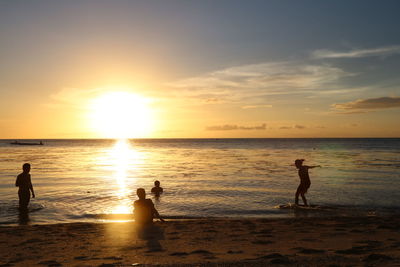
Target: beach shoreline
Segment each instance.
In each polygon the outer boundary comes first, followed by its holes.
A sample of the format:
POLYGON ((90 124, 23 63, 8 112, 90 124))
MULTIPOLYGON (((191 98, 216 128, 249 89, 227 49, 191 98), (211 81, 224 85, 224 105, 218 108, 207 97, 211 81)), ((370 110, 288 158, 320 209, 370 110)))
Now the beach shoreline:
POLYGON ((201 264, 208 266, 263 266, 267 265, 306 266, 400 266, 400 218, 396 216, 371 216, 369 217, 326 217, 261 219, 205 219, 171 220, 164 223, 157 222, 151 227, 141 228, 133 222, 109 223, 70 223, 43 225, 0 226, 0 266, 132 266, 155 265, 180 265, 197 266, 201 264))

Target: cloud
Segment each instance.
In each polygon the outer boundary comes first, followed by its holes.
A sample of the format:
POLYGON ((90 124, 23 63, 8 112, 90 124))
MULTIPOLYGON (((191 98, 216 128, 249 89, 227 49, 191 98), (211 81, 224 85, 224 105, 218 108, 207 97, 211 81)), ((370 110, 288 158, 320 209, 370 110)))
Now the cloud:
POLYGON ((248 109, 263 108, 272 108, 272 105, 247 105, 240 107, 243 109, 248 109))
POLYGON ((206 130, 209 131, 222 131, 241 130, 266 130, 266 125, 265 123, 258 126, 245 126, 233 125, 225 124, 227 125, 212 126, 206 127, 206 130))
POLYGON ((175 92, 177 96, 203 103, 207 102, 212 103, 242 103, 249 107, 264 105, 261 101, 266 97, 276 95, 301 94, 317 94, 328 91, 337 91, 343 89, 337 82, 342 78, 354 75, 339 68, 328 65, 317 65, 303 64, 296 62, 271 62, 269 63, 264 63, 231 67, 170 83, 167 86, 175 92))
POLYGON ((332 105, 333 109, 340 111, 340 113, 346 114, 361 113, 365 113, 369 111, 381 109, 396 108, 400 108, 400 97, 378 97, 380 98, 359 99, 351 102, 334 104, 332 105))
POLYGON ((294 125, 293 128, 296 129, 305 129, 306 127, 302 125, 294 125))
POLYGON ((312 57, 320 59, 327 58, 359 58, 366 57, 381 56, 385 56, 395 54, 400 54, 400 45, 396 45, 392 46, 388 46, 369 49, 354 49, 349 51, 343 52, 334 51, 330 50, 323 49, 321 50, 317 50, 312 53, 312 57))
POLYGON ((296 125, 298 124, 291 126, 282 126, 278 128, 284 130, 295 129, 299 129, 301 130, 306 128, 306 126, 300 125, 296 125))

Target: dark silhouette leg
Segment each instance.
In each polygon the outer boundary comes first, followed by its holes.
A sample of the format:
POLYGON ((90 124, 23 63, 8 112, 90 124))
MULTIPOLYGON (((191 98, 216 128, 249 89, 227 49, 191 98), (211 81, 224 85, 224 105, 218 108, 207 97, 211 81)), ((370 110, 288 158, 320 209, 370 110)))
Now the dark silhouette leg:
POLYGON ((295 198, 295 204, 298 205, 299 203, 298 204, 299 200, 300 189, 300 185, 299 185, 296 191, 295 198))
POLYGON ((306 201, 305 194, 303 193, 301 193, 301 197, 303 201, 305 206, 308 206, 307 199, 306 201))
POLYGON ((26 225, 28 224, 30 220, 29 217, 29 213, 27 209, 25 210, 20 208, 19 213, 18 220, 20 225, 26 225))
POLYGON ((19 200, 19 208, 24 211, 28 209, 28 205, 30 200, 30 192, 28 191, 23 190, 18 192, 19 200))

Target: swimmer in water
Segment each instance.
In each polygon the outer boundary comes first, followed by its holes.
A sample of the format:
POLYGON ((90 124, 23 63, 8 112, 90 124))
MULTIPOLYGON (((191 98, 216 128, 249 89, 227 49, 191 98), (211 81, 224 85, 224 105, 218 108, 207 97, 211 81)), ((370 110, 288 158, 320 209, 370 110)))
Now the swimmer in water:
POLYGON ((154 183, 155 186, 151 189, 151 193, 152 193, 157 197, 159 197, 162 192, 163 194, 163 189, 164 188, 160 187, 160 183, 157 179, 154 183))

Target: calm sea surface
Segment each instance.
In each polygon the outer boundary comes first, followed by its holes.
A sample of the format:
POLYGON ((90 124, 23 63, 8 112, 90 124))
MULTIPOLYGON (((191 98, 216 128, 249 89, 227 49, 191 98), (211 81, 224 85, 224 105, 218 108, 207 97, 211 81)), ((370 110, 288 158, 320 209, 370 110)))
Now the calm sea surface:
POLYGON ((193 217, 262 217, 317 216, 334 212, 351 214, 355 212, 369 214, 400 212, 400 139, 172 139, 148 140, 43 140, 44 146, 28 146, 10 145, 11 140, 0 140, 0 224, 19 224, 17 189, 14 185, 16 176, 20 173, 22 164, 28 161, 32 166, 31 174, 36 196, 31 202, 28 221, 33 224, 85 221, 106 221, 128 219, 132 211, 132 202, 137 199, 135 194, 137 187, 143 187, 149 192, 155 180, 160 180, 165 192, 158 200, 149 194, 161 214, 168 218, 193 217), (276 207, 294 201, 294 193, 300 181, 293 163, 296 158, 304 158, 306 165, 319 165, 323 167, 309 170, 312 184, 307 196, 310 203, 321 207, 317 212, 305 210, 280 209, 276 207))

